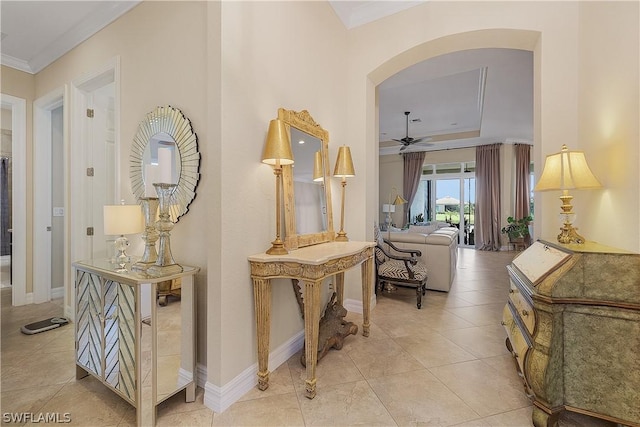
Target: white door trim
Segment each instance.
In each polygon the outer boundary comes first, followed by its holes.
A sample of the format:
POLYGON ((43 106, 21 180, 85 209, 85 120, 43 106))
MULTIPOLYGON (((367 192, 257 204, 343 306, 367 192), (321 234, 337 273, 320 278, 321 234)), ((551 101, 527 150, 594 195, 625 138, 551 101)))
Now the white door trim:
POLYGON ((1 104, 3 108, 7 108, 12 110, 12 228, 12 305, 17 306, 29 303, 26 293, 27 240, 26 236, 27 228, 26 223, 27 201, 26 187, 27 177, 26 140, 26 100, 1 93, 1 104))
MULTIPOLYGON (((116 147, 119 147, 120 133, 119 119, 120 81, 120 57, 115 57, 103 66, 72 81, 69 90, 70 107, 69 112, 69 165, 68 172, 70 181, 74 184, 69 186, 69 206, 67 218, 69 222, 70 249, 68 267, 69 286, 65 296, 65 316, 73 320, 75 300, 71 263, 80 260, 85 259, 91 255, 91 249, 90 242, 86 235, 86 230, 88 218, 84 197, 87 191, 86 169, 87 165, 87 150, 83 140, 86 130, 84 117, 86 117, 87 99, 93 91, 115 81, 115 103, 114 107, 116 147)), ((115 184, 118 196, 120 191, 120 174, 118 172, 115 184)), ((119 153, 116 152, 116 167, 119 172, 119 153)))
MULTIPOLYGON (((34 101, 34 192, 33 259, 33 303, 41 303, 51 300, 51 241, 52 189, 51 185, 52 169, 51 159, 52 155, 52 123, 51 114, 54 109, 64 105, 64 86, 34 101)), ((69 173, 63 164, 62 165, 65 174, 69 173)), ((63 158, 67 157, 65 151, 63 158)))

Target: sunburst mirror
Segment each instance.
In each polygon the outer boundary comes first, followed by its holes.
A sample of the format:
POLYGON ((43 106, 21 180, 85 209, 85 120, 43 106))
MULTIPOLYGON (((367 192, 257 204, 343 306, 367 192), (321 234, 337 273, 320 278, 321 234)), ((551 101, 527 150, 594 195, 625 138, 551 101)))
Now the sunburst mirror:
POLYGON ((179 218, 187 212, 189 205, 195 197, 199 176, 200 154, 198 150, 197 137, 192 128, 191 123, 179 109, 169 106, 160 106, 147 114, 145 118, 139 125, 133 142, 130 160, 130 174, 132 190, 136 197, 157 197, 152 183, 160 182, 177 184, 170 205, 170 216, 173 223, 177 222, 179 218))

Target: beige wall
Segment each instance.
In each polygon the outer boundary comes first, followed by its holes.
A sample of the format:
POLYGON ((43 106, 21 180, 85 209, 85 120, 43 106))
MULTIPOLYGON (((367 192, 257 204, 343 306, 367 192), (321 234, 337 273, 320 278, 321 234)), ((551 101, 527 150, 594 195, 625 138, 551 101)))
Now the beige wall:
POLYGON ((33 182, 32 178, 33 172, 33 164, 31 160, 33 158, 32 135, 32 120, 33 102, 36 98, 35 93, 35 77, 31 74, 27 73, 2 65, 0 68, 0 92, 9 95, 24 99, 26 100, 26 154, 27 158, 26 165, 26 193, 26 206, 27 210, 26 215, 26 272, 25 277, 26 283, 25 290, 27 294, 33 292, 32 256, 33 252, 33 235, 32 231, 33 227, 33 182))
MULTIPOLYGON (((640 251, 640 151, 640 59, 640 2, 585 2, 580 9, 580 65, 579 91, 580 101, 578 105, 579 122, 577 146, 584 151, 592 171, 604 186, 602 190, 577 191, 573 193, 574 211, 578 213, 577 224, 580 232, 588 239, 634 251, 640 251)), ((557 198, 550 203, 555 203, 558 212, 560 203, 557 198)))

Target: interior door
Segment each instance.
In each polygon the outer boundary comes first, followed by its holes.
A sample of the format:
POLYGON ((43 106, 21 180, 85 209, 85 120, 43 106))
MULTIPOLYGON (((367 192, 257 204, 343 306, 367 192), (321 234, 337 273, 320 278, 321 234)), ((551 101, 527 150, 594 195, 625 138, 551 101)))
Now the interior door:
POLYGON ((109 258, 114 255, 112 240, 108 242, 104 234, 103 219, 103 205, 117 204, 116 195, 116 158, 115 125, 114 117, 115 83, 111 83, 97 89, 89 94, 87 101, 87 172, 88 185, 86 187, 86 215, 88 227, 92 228, 93 234, 89 233, 88 237, 90 241, 90 257, 94 259, 109 258))

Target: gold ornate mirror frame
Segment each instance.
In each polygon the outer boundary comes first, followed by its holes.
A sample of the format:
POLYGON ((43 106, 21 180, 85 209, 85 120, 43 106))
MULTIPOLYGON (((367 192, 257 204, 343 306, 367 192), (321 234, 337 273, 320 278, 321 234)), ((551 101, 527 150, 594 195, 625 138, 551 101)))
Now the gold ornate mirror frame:
POLYGON ((172 196, 172 200, 169 208, 171 221, 175 223, 183 215, 188 211, 188 207, 196 195, 196 189, 199 179, 199 172, 200 154, 198 150, 197 137, 193 130, 190 122, 179 109, 167 105, 157 107, 146 115, 145 119, 140 123, 133 141, 130 159, 130 174, 132 191, 137 198, 145 196, 144 158, 147 147, 154 136, 163 133, 168 134, 174 141, 179 154, 179 164, 175 165, 178 172, 177 186, 172 196))
POLYGON ((294 165, 283 165, 284 207, 285 233, 284 245, 289 250, 294 250, 298 248, 333 241, 335 237, 333 225, 332 206, 330 178, 330 165, 328 159, 328 149, 329 133, 313 120, 309 112, 305 110, 298 112, 281 108, 278 111, 278 119, 282 120, 288 127, 293 127, 316 138, 321 141, 322 170, 323 170, 326 208, 326 229, 318 233, 302 234, 297 234, 293 172, 294 165))

